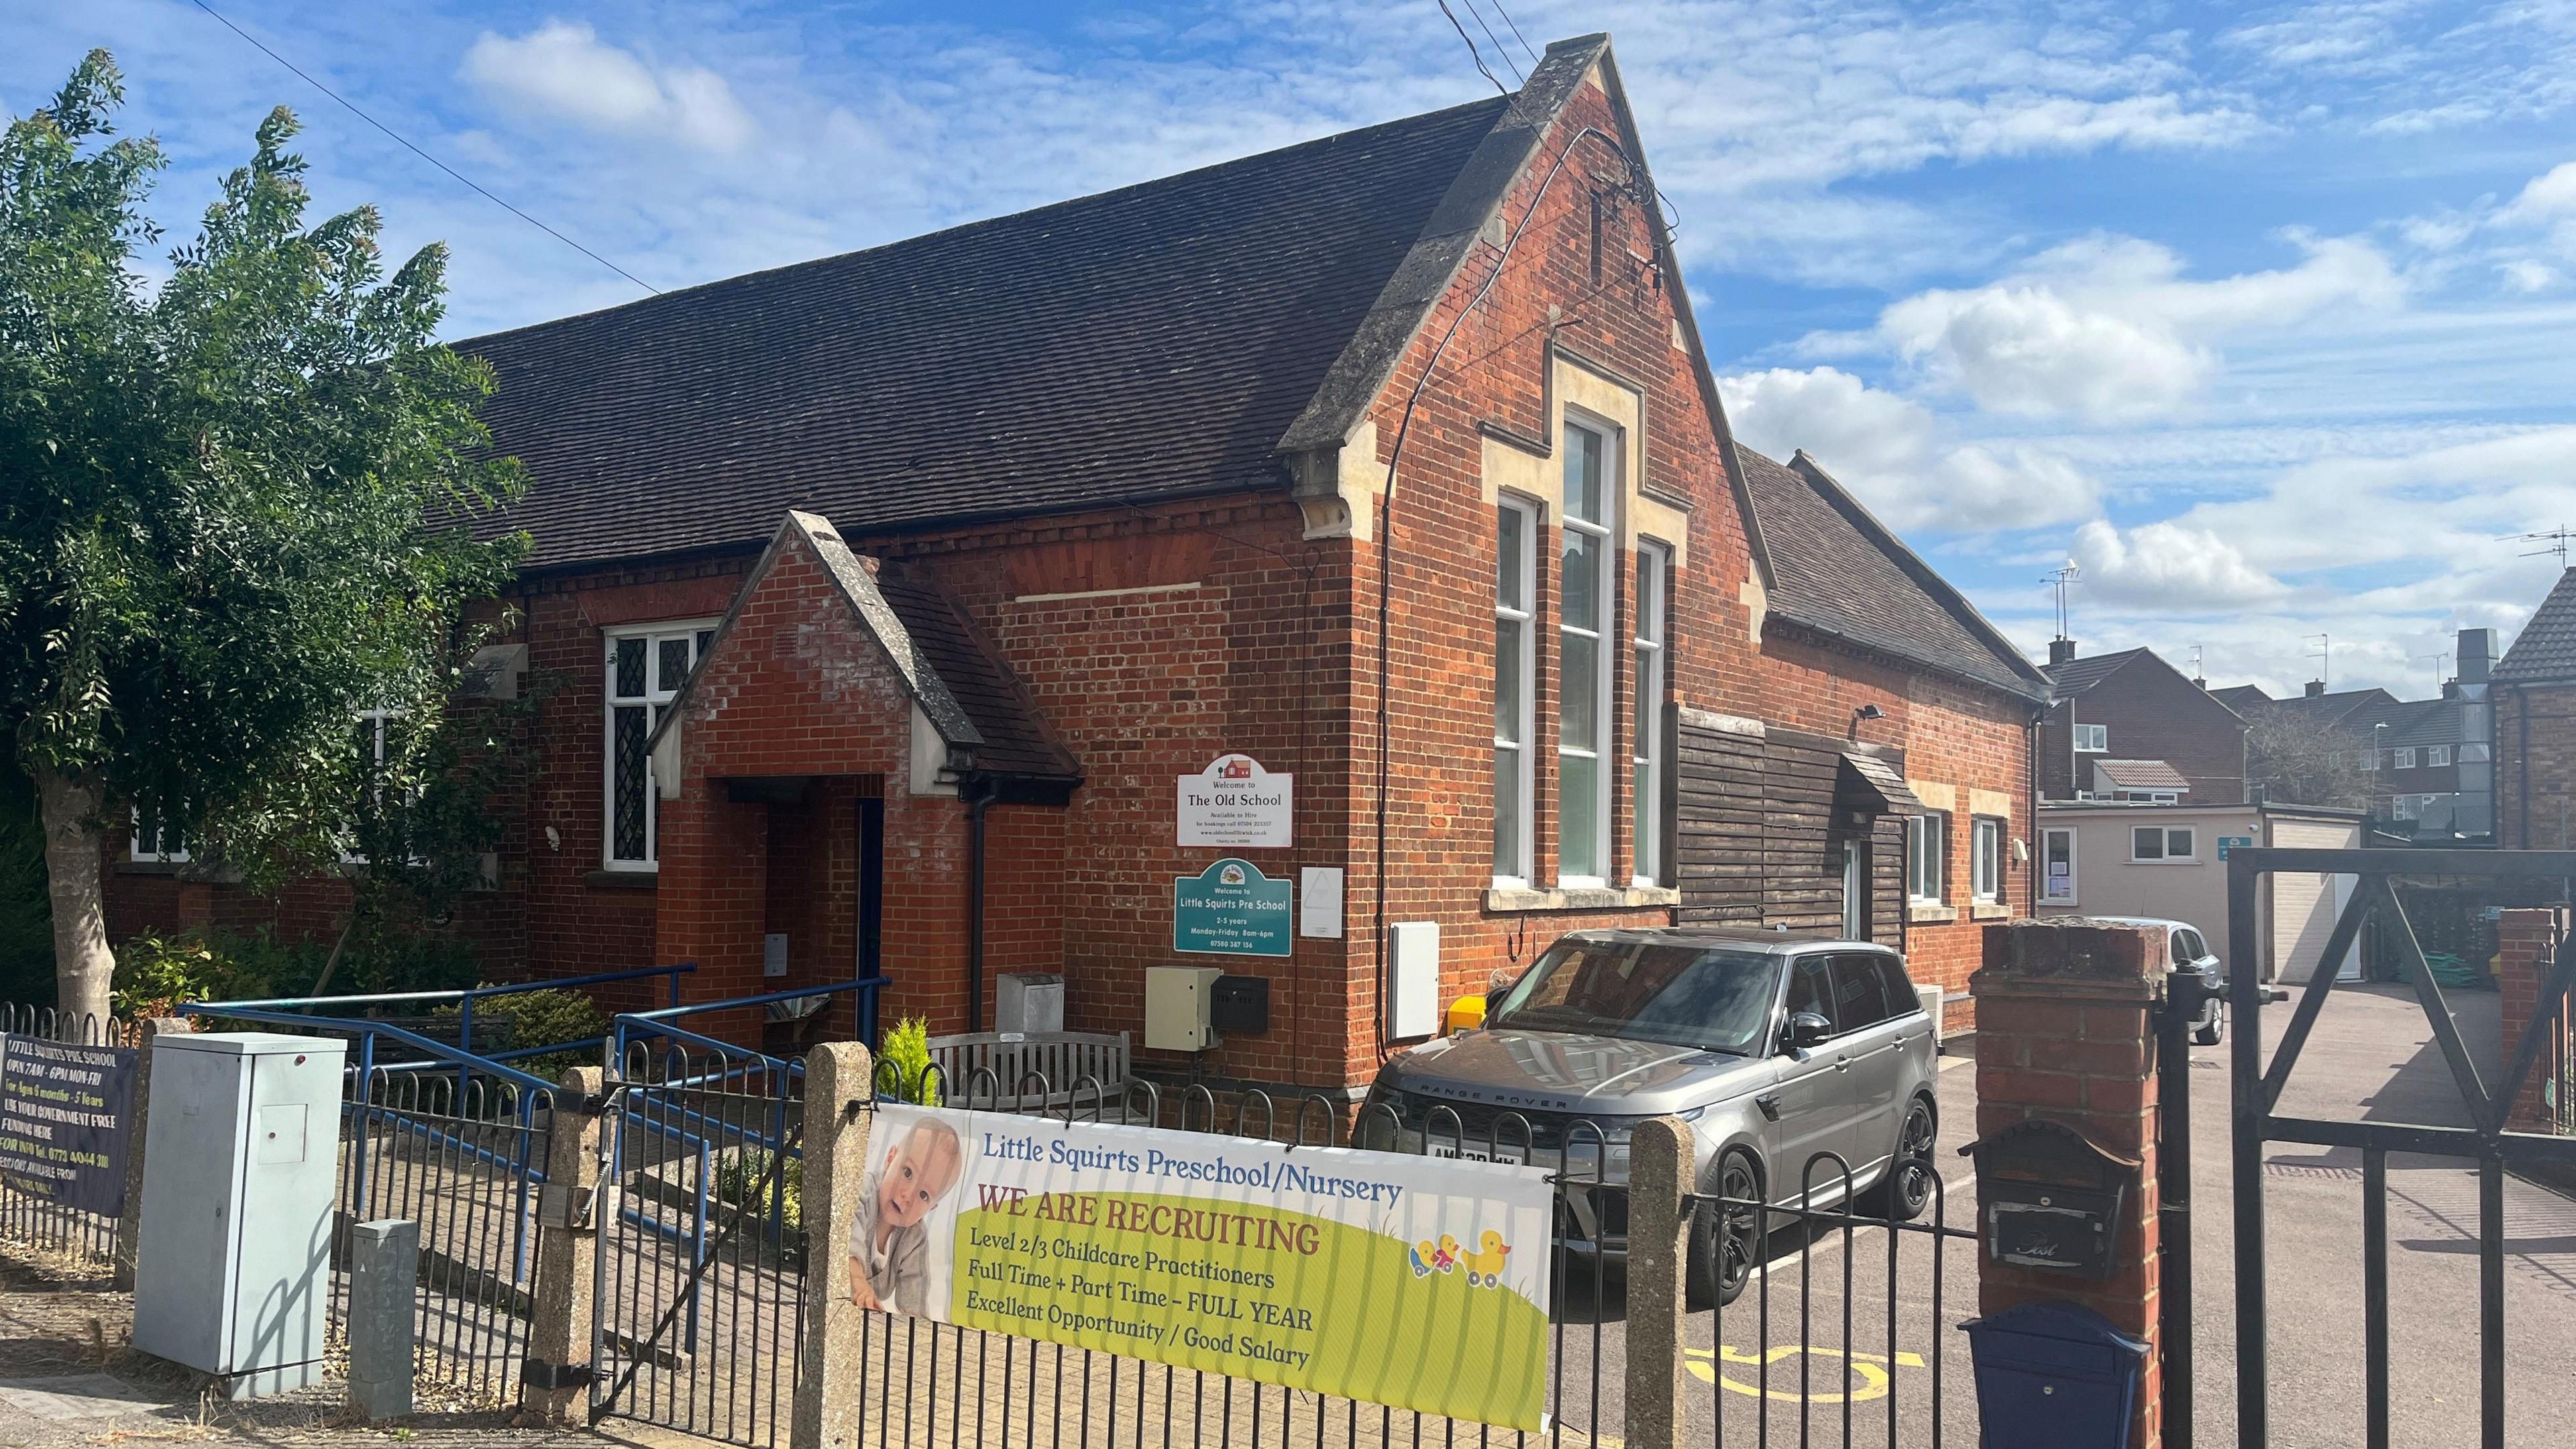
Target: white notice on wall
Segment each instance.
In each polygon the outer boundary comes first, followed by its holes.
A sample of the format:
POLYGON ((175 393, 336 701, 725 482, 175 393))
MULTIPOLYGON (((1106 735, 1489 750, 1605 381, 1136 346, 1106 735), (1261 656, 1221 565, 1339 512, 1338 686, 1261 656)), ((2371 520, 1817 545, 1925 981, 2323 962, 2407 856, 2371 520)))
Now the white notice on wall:
POLYGON ((1306 867, 1301 869, 1299 935, 1311 938, 1341 938, 1344 934, 1344 870, 1338 867, 1306 867))
POLYGON ((788 974, 789 938, 786 933, 769 933, 764 936, 763 947, 763 976, 770 978, 784 977, 788 974))
POLYGON ((1249 755, 1229 754, 1218 757, 1201 773, 1177 778, 1177 840, 1180 845, 1287 849, 1293 842, 1293 774, 1271 774, 1249 755))

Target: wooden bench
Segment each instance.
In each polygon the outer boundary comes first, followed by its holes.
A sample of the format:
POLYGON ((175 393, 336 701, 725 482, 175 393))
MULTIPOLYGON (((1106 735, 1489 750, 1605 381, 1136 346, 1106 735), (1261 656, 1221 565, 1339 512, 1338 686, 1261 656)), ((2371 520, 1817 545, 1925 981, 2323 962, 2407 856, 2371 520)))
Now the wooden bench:
POLYGON ((1103 1113, 1121 1114, 1130 1071, 1130 1033, 1111 1035, 1061 1032, 1032 1034, 988 1032, 931 1038, 926 1046, 946 1085, 946 1106, 1035 1111, 1072 1106, 1088 1116, 1096 1098, 1103 1113))

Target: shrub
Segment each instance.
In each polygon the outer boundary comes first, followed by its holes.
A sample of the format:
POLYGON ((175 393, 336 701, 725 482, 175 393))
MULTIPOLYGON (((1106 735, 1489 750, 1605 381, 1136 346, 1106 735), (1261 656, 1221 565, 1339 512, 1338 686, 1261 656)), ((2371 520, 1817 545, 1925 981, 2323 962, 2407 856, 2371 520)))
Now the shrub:
POLYGON ((892 1086, 887 1094, 898 1100, 930 1106, 940 1105, 941 1095, 938 1083, 932 1079, 925 1018, 903 1018, 883 1033, 879 1050, 880 1086, 892 1086))
MULTIPOLYGON (((511 1049, 580 1041, 606 1035, 610 1017, 584 993, 573 989, 546 989, 477 999, 474 1010, 477 1039, 482 1040, 488 1022, 509 1021, 508 1043, 511 1049)), ((597 1064, 602 1060, 601 1048, 595 1045, 514 1060, 509 1065, 554 1082, 570 1067, 597 1064)), ((445 1005, 432 1014, 437 1021, 452 1025, 460 1022, 461 1008, 445 1005)))
POLYGON ((310 945, 287 946, 276 943, 264 929, 241 934, 208 928, 186 930, 166 936, 145 932, 117 947, 111 1004, 116 1015, 126 1019, 168 1014, 181 1004, 196 1001, 258 999, 296 991, 313 978, 323 953, 310 945))
POLYGON ((801 1208, 802 1158, 786 1158, 775 1185, 769 1182, 772 1155, 764 1149, 747 1148, 727 1153, 717 1164, 713 1185, 716 1197, 729 1204, 765 1215, 775 1190, 780 1210, 781 1231, 795 1242, 802 1233, 801 1208))

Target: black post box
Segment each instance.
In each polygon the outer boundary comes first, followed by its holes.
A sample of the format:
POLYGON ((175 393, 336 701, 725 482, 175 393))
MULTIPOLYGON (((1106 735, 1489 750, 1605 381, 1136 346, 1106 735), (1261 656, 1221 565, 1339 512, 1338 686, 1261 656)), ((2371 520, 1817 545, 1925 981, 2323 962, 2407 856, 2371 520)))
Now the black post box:
POLYGON ((2031 1303, 1962 1324, 1969 1337, 1985 1449, 2127 1449, 2142 1369, 2151 1345, 2123 1334, 2100 1314, 2074 1304, 2031 1303))
POLYGON ((1987 1261, 2026 1269, 2102 1279, 2114 1271, 2121 1215, 2131 1186, 2142 1173, 2142 1162, 2112 1155, 2069 1126, 2045 1119, 2029 1119, 1959 1149, 1974 1158, 1983 1210, 1982 1237, 1987 1261))
POLYGON ((1211 1024, 1222 1035, 1257 1035, 1269 1030, 1269 980, 1262 976, 1224 975, 1217 978, 1211 996, 1211 1024))

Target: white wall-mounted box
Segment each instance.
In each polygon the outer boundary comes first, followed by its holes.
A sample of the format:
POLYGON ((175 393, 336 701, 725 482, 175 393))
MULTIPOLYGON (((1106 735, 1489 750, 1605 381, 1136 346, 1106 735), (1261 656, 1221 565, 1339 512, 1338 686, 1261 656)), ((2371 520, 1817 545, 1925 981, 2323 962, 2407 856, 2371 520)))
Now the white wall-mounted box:
POLYGON ((320 1381, 329 1308, 329 1273, 345 1044, 338 1039, 249 1032, 163 1035, 154 1040, 132 1343, 145 1352, 215 1376, 220 1393, 235 1398, 290 1391, 320 1381))
POLYGON ((1147 966, 1146 973, 1144 1045, 1149 1049, 1199 1051, 1215 1047, 1218 1038, 1212 1024, 1212 1003, 1215 981, 1224 974, 1220 968, 1195 966, 1147 966))
POLYGON ((1434 1036, 1439 1030, 1440 943, 1437 921, 1397 923, 1390 927, 1390 949, 1388 1034, 1399 1040, 1434 1036))
POLYGON ((1060 974, 1010 973, 996 977, 995 1004, 995 1027, 998 1032, 1026 1035, 1061 1033, 1064 1028, 1066 993, 1064 977, 1060 974))

